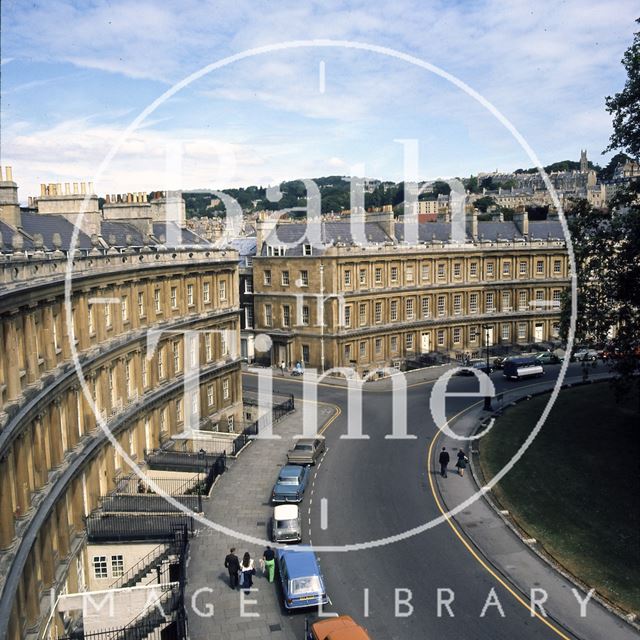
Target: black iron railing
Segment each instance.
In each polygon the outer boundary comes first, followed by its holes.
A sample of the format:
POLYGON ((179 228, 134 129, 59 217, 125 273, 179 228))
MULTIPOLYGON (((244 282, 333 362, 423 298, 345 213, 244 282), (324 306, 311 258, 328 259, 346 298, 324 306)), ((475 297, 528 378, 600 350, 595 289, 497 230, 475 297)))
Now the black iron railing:
MULTIPOLYGON (((278 403, 273 404, 270 417, 266 414, 248 425, 238 435, 232 443, 232 455, 237 455, 252 438, 258 435, 260 430, 268 426, 270 422, 272 423, 277 421, 295 409, 295 400, 292 393, 289 397, 278 403)), ((256 396, 243 399, 244 404, 256 406, 259 405, 259 398, 256 396)))
MULTIPOLYGON (((183 510, 165 499, 163 496, 154 494, 111 494, 101 498, 100 505, 102 511, 106 513, 164 513, 179 512, 183 510)), ((202 496, 199 492, 194 495, 176 495, 171 497, 179 504, 195 512, 202 512, 202 496)))
POLYGON ((102 630, 90 633, 79 631, 66 636, 59 640, 187 640, 187 622, 184 607, 175 604, 170 600, 175 597, 172 590, 168 596, 161 599, 145 616, 135 620, 124 627, 102 630), (159 607, 163 609, 164 615, 160 613, 159 607), (174 607, 173 612, 169 607, 174 607))
POLYGON ((137 583, 137 577, 146 575, 160 559, 161 564, 166 560, 170 562, 169 573, 170 582, 160 587, 163 592, 159 598, 125 626, 86 633, 81 630, 71 633, 61 640, 183 640, 188 637, 186 614, 184 604, 184 593, 186 582, 186 564, 190 531, 187 526, 175 526, 169 544, 159 546, 135 565, 114 584, 110 588, 123 588, 137 583))
POLYGON ((188 478, 177 478, 159 477, 149 478, 149 482, 143 480, 135 474, 130 475, 116 480, 115 485, 114 494, 153 494, 154 490, 150 485, 151 482, 162 491, 172 496, 183 495, 189 495, 197 493, 197 487, 200 479, 198 473, 194 472, 192 476, 188 478))
POLYGON ((107 513, 97 510, 88 515, 85 520, 88 542, 116 542, 150 540, 171 540, 176 530, 184 527, 192 534, 194 529, 194 522, 192 517, 182 513, 161 513, 138 514, 134 518, 128 513, 107 513))
POLYGON ((195 452, 155 449, 153 451, 145 450, 145 458, 148 465, 152 470, 173 471, 178 471, 200 473, 208 471, 210 467, 215 465, 222 454, 212 453, 204 451, 195 452))

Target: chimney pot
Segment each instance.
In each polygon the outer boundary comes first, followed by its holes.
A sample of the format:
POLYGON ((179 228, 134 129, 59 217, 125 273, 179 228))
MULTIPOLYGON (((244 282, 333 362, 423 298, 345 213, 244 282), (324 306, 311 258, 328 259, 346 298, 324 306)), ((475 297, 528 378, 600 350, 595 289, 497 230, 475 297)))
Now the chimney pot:
POLYGON ((65 195, 70 195, 71 193, 70 183, 68 182, 66 182, 65 185, 65 195))
POLYGON ((81 188, 81 194, 84 195, 86 194, 86 184, 85 182, 81 182, 80 186, 81 188))
POLYGON ((40 184, 40 189, 41 193, 40 194, 41 196, 45 196, 46 194, 46 185, 43 183, 40 184))
POLYGON ((6 180, 9 181, 13 181, 12 171, 12 167, 10 166, 5 166, 5 172, 6 180))
POLYGON ((88 182, 88 192, 89 194, 93 194, 94 193, 93 184, 92 182, 88 182))
POLYGON ((75 182, 73 184, 73 193, 74 195, 78 194, 78 184, 79 183, 75 182))

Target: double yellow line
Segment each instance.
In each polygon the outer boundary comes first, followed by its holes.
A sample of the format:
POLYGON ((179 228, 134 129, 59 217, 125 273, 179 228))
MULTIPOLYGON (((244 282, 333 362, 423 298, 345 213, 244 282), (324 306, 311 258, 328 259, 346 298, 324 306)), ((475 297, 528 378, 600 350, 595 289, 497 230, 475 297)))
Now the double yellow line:
MULTIPOLYGON (((552 631, 558 636, 564 640, 573 640, 559 629, 546 618, 535 610, 532 611, 529 603, 517 592, 491 567, 478 554, 472 547, 452 521, 443 507, 438 497, 434 481, 434 475, 432 472, 431 461, 435 444, 442 432, 438 430, 429 447, 427 455, 427 471, 432 494, 437 507, 443 516, 445 516, 445 521, 469 553, 480 565, 487 572, 509 593, 525 608, 529 611, 552 631)), ((451 423, 459 418, 460 416, 483 403, 483 400, 473 404, 461 411, 451 418, 448 422, 451 423)))

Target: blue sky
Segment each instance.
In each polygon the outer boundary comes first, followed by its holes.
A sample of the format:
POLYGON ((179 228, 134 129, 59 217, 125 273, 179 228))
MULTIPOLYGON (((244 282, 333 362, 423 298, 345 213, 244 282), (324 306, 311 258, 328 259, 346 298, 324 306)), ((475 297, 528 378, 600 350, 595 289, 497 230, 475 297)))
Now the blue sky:
MULTIPOLYGON (((50 0, 40 3, 2 0, 2 164, 12 165, 22 200, 37 193, 39 182, 89 181, 119 134, 144 108, 174 84, 208 64, 250 48, 289 41, 325 38, 362 42, 390 48, 418 57, 458 77, 495 105, 518 129, 544 163, 578 157, 581 147, 598 163, 610 133, 610 118, 604 109, 604 97, 622 88, 625 76, 619 60, 631 41, 638 6, 629 0, 591 1, 515 1, 441 2, 405 0, 389 3, 329 0, 322 2, 236 0, 232 2, 88 0, 81 2, 50 0)), ((417 139, 420 153, 419 170, 423 178, 462 176, 483 171, 510 170, 531 164, 525 153, 494 117, 459 89, 427 71, 377 53, 339 48, 305 47, 267 53, 240 61, 202 77, 161 105, 125 143, 96 185, 98 193, 173 188, 204 188, 273 183, 282 179, 353 173, 397 181, 403 176, 403 148, 397 139, 417 139), (172 172, 166 157, 180 149, 181 172, 172 172), (320 63, 325 67, 325 90, 320 90, 320 63)))

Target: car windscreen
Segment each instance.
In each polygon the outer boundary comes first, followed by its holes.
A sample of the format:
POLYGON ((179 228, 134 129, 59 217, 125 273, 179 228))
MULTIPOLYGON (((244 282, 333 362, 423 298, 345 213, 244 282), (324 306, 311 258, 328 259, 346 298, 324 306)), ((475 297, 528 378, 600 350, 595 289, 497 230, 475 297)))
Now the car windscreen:
POLYGON ((298 594, 317 593, 322 593, 322 589, 319 576, 315 575, 311 576, 292 579, 290 582, 290 588, 289 590, 292 595, 298 594))
POLYGON ((277 520, 276 523, 278 529, 293 529, 297 528, 297 520, 295 519, 289 519, 285 520, 277 520))
POLYGON ((294 448, 294 450, 299 451, 312 451, 314 447, 310 444, 297 444, 294 448))
POLYGON ((298 485, 299 483, 299 478, 297 477, 280 477, 279 479, 279 483, 283 485, 298 485))

